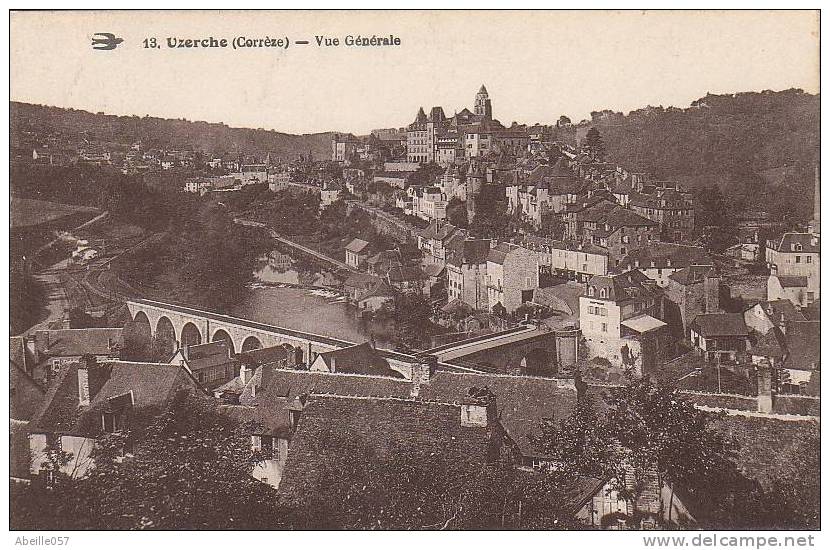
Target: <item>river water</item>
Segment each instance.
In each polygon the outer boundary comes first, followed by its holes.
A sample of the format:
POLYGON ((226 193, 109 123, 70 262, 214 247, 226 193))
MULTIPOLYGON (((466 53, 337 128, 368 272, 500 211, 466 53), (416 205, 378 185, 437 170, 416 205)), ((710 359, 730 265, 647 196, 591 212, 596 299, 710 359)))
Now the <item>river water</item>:
POLYGON ((357 315, 354 307, 347 305, 343 292, 336 289, 342 278, 333 271, 298 256, 289 247, 275 249, 260 259, 254 273, 256 279, 247 298, 233 308, 229 314, 243 318, 301 331, 309 332, 356 342, 374 341, 378 347, 391 348, 392 322, 387 320, 366 321, 357 315))

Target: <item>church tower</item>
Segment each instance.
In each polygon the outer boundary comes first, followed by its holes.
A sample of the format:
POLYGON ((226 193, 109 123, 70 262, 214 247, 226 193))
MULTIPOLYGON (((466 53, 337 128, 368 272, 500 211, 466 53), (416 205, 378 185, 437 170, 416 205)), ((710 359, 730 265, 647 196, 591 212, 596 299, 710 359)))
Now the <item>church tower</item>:
POLYGON ((491 103, 486 88, 483 84, 475 97, 474 111, 475 115, 480 116, 488 120, 492 119, 492 110, 491 103))

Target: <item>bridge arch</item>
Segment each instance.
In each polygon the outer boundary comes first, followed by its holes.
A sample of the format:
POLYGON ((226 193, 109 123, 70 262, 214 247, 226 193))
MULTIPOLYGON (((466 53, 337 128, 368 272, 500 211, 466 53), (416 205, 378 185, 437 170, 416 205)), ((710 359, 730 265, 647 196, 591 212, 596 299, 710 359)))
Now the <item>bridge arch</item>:
POLYGON ((158 320, 156 325, 155 338, 160 350, 166 354, 171 355, 176 351, 177 344, 175 328, 171 320, 166 316, 162 315, 158 320))
POLYGON ((216 330, 211 338, 211 342, 225 341, 229 348, 232 356, 236 353, 234 343, 232 338, 228 332, 221 328, 216 330))
POLYGON ((187 346, 202 344, 202 336, 198 327, 190 321, 184 324, 181 330, 181 346, 187 346))
POLYGON ((152 325, 146 313, 142 311, 137 312, 137 313, 132 321, 130 329, 135 337, 148 344, 152 336, 152 325))
POLYGON ((252 335, 245 338, 241 346, 241 351, 242 353, 253 350, 262 348, 263 346, 262 341, 257 337, 252 335))

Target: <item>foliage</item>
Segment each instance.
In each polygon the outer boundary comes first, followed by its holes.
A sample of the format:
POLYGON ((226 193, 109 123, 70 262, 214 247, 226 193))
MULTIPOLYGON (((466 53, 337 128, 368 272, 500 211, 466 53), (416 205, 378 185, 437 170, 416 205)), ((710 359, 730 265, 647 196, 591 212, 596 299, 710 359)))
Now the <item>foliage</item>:
POLYGON ((421 349, 430 345, 430 336, 436 332, 437 328, 431 321, 432 309, 428 299, 421 294, 411 293, 398 293, 395 299, 393 315, 394 329, 395 333, 394 340, 402 350, 421 349))
POLYGON ((345 458, 341 462, 324 464, 316 473, 315 482, 301 491, 298 497, 284 504, 290 509, 288 520, 292 527, 299 529, 415 530, 564 528, 573 525, 554 491, 557 486, 551 479, 534 477, 500 462, 491 465, 471 464, 462 459, 453 459, 449 449, 429 453, 409 448, 393 448, 381 456, 360 439, 350 435, 332 436, 326 443, 345 450, 337 455, 345 458))
POLYGON ((34 324, 45 314, 46 298, 46 290, 43 284, 30 273, 25 271, 22 266, 14 266, 10 271, 10 311, 9 309, 11 334, 18 334, 34 324))
POLYGON ((93 455, 96 465, 78 480, 64 478, 50 490, 34 484, 18 494, 12 524, 18 529, 272 529, 281 527, 282 512, 278 509, 275 490, 249 476, 254 464, 266 457, 252 452, 246 427, 219 413, 216 404, 191 396, 179 395, 168 412, 136 422, 129 432, 104 436, 98 440, 93 455))
POLYGON ((507 202, 502 188, 494 185, 483 185, 478 196, 467 199, 474 201, 475 209, 475 214, 469 226, 471 236, 475 238, 506 238, 511 236, 510 221, 511 217, 507 215, 507 202))
POLYGON ((595 127, 591 127, 588 131, 585 138, 584 147, 590 156, 596 161, 601 162, 605 160, 605 147, 603 139, 600 133, 595 127))
POLYGON ((777 92, 768 91, 718 95, 708 94, 685 109, 646 108, 606 120, 597 119, 592 124, 601 131, 609 160, 636 172, 644 172, 657 179, 678 181, 693 189, 717 186, 738 209, 762 209, 777 215, 784 208, 783 221, 803 225, 810 217, 812 201, 803 200, 813 196, 814 174, 819 138, 819 97, 796 89, 777 92))
POLYGON ((707 186, 694 191, 696 211, 696 218, 695 223, 702 233, 708 249, 714 252, 721 253, 737 242, 737 234, 736 213, 732 204, 724 195, 718 187, 711 187, 707 186))
POLYGON ((465 202, 454 196, 448 201, 447 208, 447 216, 448 222, 456 227, 466 229, 468 226, 468 222, 467 207, 465 202))
MULTIPOLYGON (((655 386, 648 378, 634 380, 604 396, 606 414, 599 416, 590 398, 580 402, 570 416, 558 422, 545 422, 533 441, 542 453, 551 454, 563 472, 609 479, 621 496, 633 502, 652 474, 656 474, 657 484, 683 488, 689 502, 734 502, 734 494, 745 494, 749 485, 734 464, 734 448, 710 424, 712 417, 679 397, 675 390, 655 386)), ((721 517, 730 513, 725 504, 721 510, 721 517)), ((718 513, 709 513, 710 517, 718 517, 718 513)))

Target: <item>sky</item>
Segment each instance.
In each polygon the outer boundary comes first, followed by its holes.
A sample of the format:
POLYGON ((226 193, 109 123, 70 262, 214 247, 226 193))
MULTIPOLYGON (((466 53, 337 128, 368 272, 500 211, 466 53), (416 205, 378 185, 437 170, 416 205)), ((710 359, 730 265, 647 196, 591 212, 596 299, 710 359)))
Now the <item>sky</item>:
POLYGON ((447 115, 473 105, 475 93, 485 83, 492 101, 494 117, 502 122, 551 123, 564 113, 575 122, 602 108, 625 112, 649 105, 685 107, 704 94, 801 88, 814 94, 819 91, 819 33, 817 12, 721 11, 594 11, 496 12, 492 11, 394 12, 343 11, 287 12, 206 11, 202 12, 14 12, 11 18, 11 100, 117 114, 223 122, 231 126, 270 129, 291 133, 346 131, 362 134, 376 128, 401 127, 413 121, 419 107, 443 106, 447 115), (235 37, 289 38, 289 48, 166 48, 167 37, 200 39, 212 36, 232 42, 235 37), (400 47, 355 47, 342 44, 347 36, 399 36, 400 47), (90 38, 97 32, 111 32, 125 40, 113 51, 93 51, 90 38), (315 36, 339 37, 340 46, 317 47, 315 36), (145 48, 142 41, 155 36, 162 48, 145 48), (310 40, 310 45, 293 45, 294 40, 310 40))

